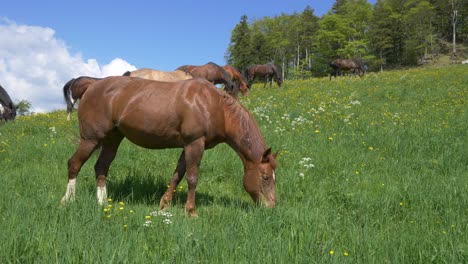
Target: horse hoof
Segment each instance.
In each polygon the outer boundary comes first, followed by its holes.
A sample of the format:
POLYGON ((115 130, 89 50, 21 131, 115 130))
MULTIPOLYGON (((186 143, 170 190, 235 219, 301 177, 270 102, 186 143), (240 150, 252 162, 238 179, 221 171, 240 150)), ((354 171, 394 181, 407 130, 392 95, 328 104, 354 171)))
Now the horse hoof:
POLYGON ((185 213, 186 215, 191 218, 197 218, 199 217, 198 214, 195 209, 191 209, 187 210, 186 208, 185 213))

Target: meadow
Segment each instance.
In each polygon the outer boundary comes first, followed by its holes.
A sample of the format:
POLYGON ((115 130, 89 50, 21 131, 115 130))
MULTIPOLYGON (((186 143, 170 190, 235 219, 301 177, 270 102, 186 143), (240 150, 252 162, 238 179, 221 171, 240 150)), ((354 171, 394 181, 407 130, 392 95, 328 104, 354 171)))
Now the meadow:
POLYGON ((355 78, 288 80, 280 87, 265 88, 260 84, 254 85, 248 96, 240 99, 254 116, 269 146, 278 151, 277 188, 278 205, 273 210, 254 205, 242 185, 242 164, 236 153, 225 144, 204 152, 197 191, 197 207, 199 218, 188 218, 183 213, 187 185, 184 179, 176 193, 173 206, 163 213, 158 210, 159 200, 167 187, 181 150, 147 150, 124 141, 110 170, 108 180, 109 204, 104 207, 97 206, 94 173, 95 155, 85 164, 77 179, 77 201, 66 206, 59 205, 67 184, 67 162, 76 149, 79 133, 76 111, 72 115, 72 120, 67 122, 65 110, 31 116, 18 117, 15 121, 0 125, 0 263, 431 263, 468 263, 468 115, 468 68, 464 65, 439 68, 424 68, 368 74, 362 79, 355 78))

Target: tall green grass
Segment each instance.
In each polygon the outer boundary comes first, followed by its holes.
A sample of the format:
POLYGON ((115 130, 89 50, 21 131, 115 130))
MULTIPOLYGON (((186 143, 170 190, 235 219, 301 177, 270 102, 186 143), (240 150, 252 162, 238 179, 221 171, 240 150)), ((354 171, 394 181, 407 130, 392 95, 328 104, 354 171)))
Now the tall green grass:
POLYGON ((112 207, 97 207, 93 167, 96 155, 87 162, 78 176, 77 201, 67 206, 59 205, 67 184, 67 161, 76 149, 79 133, 76 112, 71 123, 66 121, 65 111, 19 118, 0 127, 0 263, 244 263, 463 263, 468 261, 468 161, 467 126, 468 76, 466 67, 454 66, 443 68, 418 69, 366 75, 364 79, 340 78, 330 81, 326 78, 284 82, 284 86, 262 89, 262 85, 255 85, 248 96, 240 100, 254 115, 269 145, 279 151, 277 175, 278 206, 272 210, 254 206, 242 185, 242 164, 234 152, 224 144, 206 152, 202 162, 197 197, 198 219, 187 218, 183 213, 186 195, 186 182, 181 183, 169 215, 156 215, 160 198, 170 180, 180 150, 146 150, 124 141, 110 170, 108 189, 112 207))

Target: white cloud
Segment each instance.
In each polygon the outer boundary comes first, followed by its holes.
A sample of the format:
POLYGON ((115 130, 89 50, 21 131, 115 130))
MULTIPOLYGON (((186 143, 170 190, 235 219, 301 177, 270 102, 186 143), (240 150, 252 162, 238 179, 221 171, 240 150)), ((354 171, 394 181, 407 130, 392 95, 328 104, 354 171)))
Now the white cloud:
POLYGON ((66 108, 63 97, 62 87, 70 79, 83 75, 97 77, 102 77, 114 75, 121 75, 128 70, 136 70, 135 66, 120 58, 116 58, 109 63, 101 66, 96 59, 83 59, 80 54, 70 54, 65 42, 55 37, 55 31, 50 28, 37 26, 19 25, 9 20, 0 18, 0 84, 8 93, 14 102, 25 100, 31 102, 33 112, 46 112, 66 108))

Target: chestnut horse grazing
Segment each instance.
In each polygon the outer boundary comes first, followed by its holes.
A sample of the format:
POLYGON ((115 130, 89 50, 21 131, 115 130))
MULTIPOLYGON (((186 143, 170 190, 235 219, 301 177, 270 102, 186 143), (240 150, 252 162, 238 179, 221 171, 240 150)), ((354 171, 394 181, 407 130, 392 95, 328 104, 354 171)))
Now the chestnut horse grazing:
POLYGON ((82 95, 78 112, 80 127, 80 142, 78 148, 68 162, 68 184, 62 203, 75 200, 76 178, 81 168, 95 150, 100 147, 101 151, 95 166, 98 204, 105 204, 107 195, 106 179, 110 165, 114 159, 121 141, 125 138, 137 145, 150 149, 183 148, 169 187, 160 200, 160 208, 163 209, 170 205, 173 198, 173 194, 184 175, 187 174, 188 190, 185 211, 191 216, 196 216, 195 189, 198 181, 199 167, 204 151, 221 143, 226 143, 239 155, 244 167, 244 188, 256 202, 262 203, 268 207, 274 207, 276 203, 275 184, 276 153, 272 154, 265 142, 260 130, 250 114, 237 100, 218 89, 211 83, 200 78, 177 82, 162 82, 122 76, 104 78, 92 83, 82 95))
POLYGON ((17 108, 4 88, 0 85, 0 104, 3 108, 3 112, 0 112, 0 120, 9 121, 13 121, 16 117, 17 112, 17 108))
POLYGON ((235 87, 228 73, 220 66, 212 62, 208 62, 207 64, 201 66, 189 65, 184 65, 177 68, 176 70, 181 70, 190 73, 193 77, 198 78, 203 78, 215 84, 225 84, 225 90, 230 94, 237 97, 239 91, 238 87, 235 87))
POLYGON ((356 78, 356 73, 359 73, 359 77, 363 77, 365 73, 365 67, 361 60, 355 59, 336 59, 329 64, 332 69, 332 71, 330 75, 330 81, 332 78, 332 76, 337 77, 337 75, 341 75, 345 71, 350 71, 356 78))
POLYGON ((246 78, 242 75, 238 69, 234 67, 229 65, 224 65, 223 68, 229 75, 229 76, 237 87, 239 87, 236 89, 239 89, 243 96, 246 96, 248 91, 250 88, 250 86, 246 78))
POLYGON ((189 79, 193 79, 193 77, 190 73, 179 70, 166 72, 166 71, 155 70, 153 69, 144 68, 133 71, 128 71, 122 75, 125 76, 138 77, 146 79, 153 80, 171 82, 185 80, 189 79))
POLYGON ((103 78, 97 78, 85 76, 82 76, 77 78, 73 78, 64 85, 63 90, 64 98, 67 105, 67 120, 70 120, 70 115, 72 111, 77 100, 80 99, 90 84, 91 84, 102 79, 103 78))
POLYGON ((259 64, 251 66, 244 70, 244 75, 249 82, 250 86, 256 78, 264 79, 264 89, 268 81, 270 84, 270 89, 272 86, 272 81, 274 78, 278 86, 281 86, 283 81, 281 71, 280 71, 278 66, 272 63, 267 63, 269 64, 259 64))

